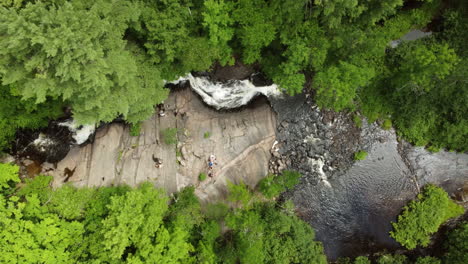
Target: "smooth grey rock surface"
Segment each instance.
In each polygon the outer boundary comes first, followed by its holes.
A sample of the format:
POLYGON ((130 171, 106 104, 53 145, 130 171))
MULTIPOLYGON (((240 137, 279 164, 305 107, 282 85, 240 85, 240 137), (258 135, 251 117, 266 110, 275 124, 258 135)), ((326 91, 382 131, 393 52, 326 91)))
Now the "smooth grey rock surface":
POLYGON ((70 182, 77 186, 106 186, 124 184, 135 186, 146 181, 154 182, 155 186, 164 188, 169 193, 173 193, 188 185, 196 185, 196 194, 204 201, 222 198, 228 181, 236 183, 242 180, 253 188, 260 179, 268 174, 268 162, 271 156, 270 150, 275 140, 276 116, 264 98, 258 99, 243 109, 226 112, 216 111, 204 105, 198 96, 188 89, 172 92, 165 103, 166 116, 160 117, 156 114, 141 124, 141 134, 136 137, 130 136, 129 128, 122 124, 111 124, 98 130, 93 143, 82 147, 73 147, 66 157, 57 164, 57 168, 46 173, 54 177, 54 187, 60 186, 66 182, 70 182), (162 138, 161 131, 167 128, 178 128, 178 145, 167 145, 162 138), (217 157, 217 163, 214 167, 214 177, 199 183, 198 177, 200 173, 208 173, 208 158, 212 153, 217 157), (156 168, 152 156, 163 159, 163 168, 156 168), (205 132, 210 132, 209 138, 204 137, 205 132))

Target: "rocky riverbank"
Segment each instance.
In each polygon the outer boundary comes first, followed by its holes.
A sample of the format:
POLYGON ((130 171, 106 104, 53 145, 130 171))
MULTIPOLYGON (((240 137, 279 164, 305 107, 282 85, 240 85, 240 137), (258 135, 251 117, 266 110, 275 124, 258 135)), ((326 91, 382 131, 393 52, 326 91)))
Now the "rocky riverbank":
MULTIPOLYGON (((196 81, 198 95, 189 88, 189 82, 172 85, 173 91, 166 102, 166 114, 163 118, 156 114, 142 124, 141 134, 136 137, 130 136, 129 127, 118 122, 102 126, 91 139, 89 144, 81 146, 74 145, 63 160, 62 149, 68 151, 69 145, 59 148, 49 158, 52 163, 44 162, 43 158, 34 161, 22 158, 16 161, 23 164, 23 175, 34 175, 40 172, 54 176, 54 187, 69 182, 77 186, 105 186, 123 184, 134 186, 148 180, 172 193, 188 185, 196 186, 196 194, 205 202, 214 201, 225 198, 227 183, 243 181, 253 188, 261 178, 270 173, 279 173, 285 169, 298 171, 303 175, 299 185, 293 190, 283 195, 282 199, 291 199, 296 204, 298 214, 316 230, 317 238, 323 242, 327 256, 331 261, 341 256, 355 256, 374 252, 382 249, 397 250, 399 245, 389 237, 388 233, 394 220, 408 200, 413 199, 423 185, 427 183, 434 183, 443 187, 453 196, 466 203, 468 195, 468 155, 445 152, 430 153, 398 139, 394 130, 383 130, 377 123, 369 124, 364 120, 360 128, 354 123, 352 115, 319 109, 308 94, 279 97, 270 96, 269 101, 246 88, 255 84, 262 87, 273 86, 258 75, 250 75, 251 82, 237 80, 221 84, 209 82, 232 77, 243 79, 253 70, 237 65, 230 71, 219 71, 206 75, 196 81), (208 172, 207 158, 212 154, 216 155, 218 164, 214 168, 215 177, 200 181, 199 174, 208 172), (165 144, 162 130, 177 129, 177 144, 165 144), (364 161, 353 161, 354 153, 361 150, 369 153, 364 161), (212 108, 237 107, 253 99, 249 104, 233 110, 216 110, 212 108), (163 160, 163 166, 156 169, 153 157, 163 160), (206 101, 214 103, 213 107, 206 106, 206 101), (201 87, 208 82, 209 88, 201 87)), ((69 132, 57 138, 69 139, 73 137, 69 132)))
POLYGON ((343 256, 358 256, 382 250, 396 250, 400 246, 387 234, 391 229, 391 221, 395 221, 402 207, 418 193, 420 187, 427 183, 434 183, 443 187, 454 197, 466 197, 463 187, 468 181, 468 155, 445 152, 430 153, 422 148, 416 148, 403 141, 398 141, 394 130, 383 130, 377 123, 369 124, 364 121, 361 128, 356 127, 350 115, 345 113, 335 113, 319 109, 307 95, 298 95, 294 97, 286 97, 280 100, 272 99, 272 105, 278 115, 278 123, 276 152, 270 162, 270 169, 275 172, 284 169, 298 170, 303 176, 299 185, 292 191, 284 195, 282 199, 292 199, 301 217, 313 226, 317 234, 317 239, 323 242, 326 254, 331 261, 343 256), (361 149, 369 153, 365 161, 353 161, 353 154, 361 149))
POLYGON ((161 117, 156 114, 142 124, 140 136, 132 137, 127 126, 117 123, 101 127, 96 133, 93 143, 83 146, 73 146, 67 156, 55 165, 44 163, 41 172, 54 176, 54 187, 68 182, 78 186, 105 186, 123 184, 134 186, 144 181, 154 182, 156 186, 166 189, 168 193, 173 193, 188 185, 196 186, 196 193, 204 202, 220 199, 225 195, 227 181, 236 182, 242 181, 253 187, 263 177, 267 175, 271 147, 275 140, 276 118, 265 98, 259 98, 243 109, 232 111, 216 111, 202 103, 198 95, 188 89, 181 89, 171 93, 165 103, 166 115, 161 117), (216 155, 218 164, 214 166, 214 177, 199 182, 199 173, 208 173, 207 159, 212 154, 216 155), (164 143, 163 130, 177 128, 177 143, 173 145, 164 143), (156 168, 153 156, 162 160, 164 165, 160 168, 156 168))

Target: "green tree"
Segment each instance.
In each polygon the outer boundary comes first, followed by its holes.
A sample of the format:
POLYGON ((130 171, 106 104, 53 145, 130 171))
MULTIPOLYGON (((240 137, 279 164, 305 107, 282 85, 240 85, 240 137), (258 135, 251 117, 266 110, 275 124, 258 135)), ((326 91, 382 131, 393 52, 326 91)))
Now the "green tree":
POLYGON ((406 256, 398 254, 390 255, 392 254, 387 254, 383 255, 377 259, 377 264, 409 264, 409 262, 406 256))
MULTIPOLYGON (((283 45, 287 47, 281 56, 285 59, 279 64, 273 60, 269 62, 267 58, 262 60, 267 63, 263 68, 269 75, 280 87, 285 89, 289 94, 293 95, 301 92, 305 83, 305 77, 304 73, 313 70, 321 70, 327 56, 327 51, 329 47, 329 41, 325 36, 325 32, 313 21, 307 21, 297 25, 293 29, 285 30, 280 33, 280 40, 283 45)), ((276 53, 269 56, 278 56, 276 53)))
POLYGON ((223 262, 233 263, 234 262, 246 263, 327 263, 320 243, 313 240, 315 235, 311 227, 306 223, 297 218, 294 214, 285 213, 279 210, 271 203, 258 203, 251 209, 239 209, 230 214, 226 219, 226 224, 233 231, 233 240, 231 245, 225 241, 222 250, 223 262), (234 256, 229 252, 238 253, 234 256))
POLYGON ((216 246, 216 240, 220 237, 221 233, 220 225, 214 221, 207 221, 201 225, 201 239, 199 240, 196 252, 197 252, 197 262, 205 264, 212 264, 217 263, 216 246))
POLYGON ((449 75, 459 61, 459 60, 454 50, 450 48, 447 44, 431 43, 424 45, 422 40, 417 42, 409 42, 406 44, 401 44, 397 51, 396 57, 394 60, 398 61, 399 66, 397 66, 393 81, 397 90, 409 90, 417 92, 422 92, 430 90, 434 85, 436 80, 440 80, 449 75))
POLYGON ((243 61, 248 64, 254 63, 261 58, 262 49, 266 47, 275 39, 276 29, 273 19, 275 14, 265 1, 259 0, 238 0, 232 15, 237 24, 236 36, 242 47, 243 61))
POLYGON ((53 176, 37 175, 32 179, 28 179, 30 178, 25 179, 25 185, 18 190, 16 194, 23 197, 34 195, 36 195, 42 203, 46 203, 50 198, 52 194, 50 187, 50 185, 53 180, 53 176))
POLYGON ((241 210, 227 216, 226 221, 227 226, 235 231, 234 242, 234 249, 237 255, 237 258, 240 263, 264 263, 265 253, 263 249, 264 243, 262 236, 264 229, 264 224, 261 220, 261 218, 257 211, 251 210, 241 210))
POLYGON ((445 245, 446 251, 443 257, 443 263, 452 264, 458 264, 467 263, 468 259, 468 222, 464 221, 457 228, 449 232, 446 240, 445 241, 445 245))
POLYGON ((248 207, 252 205, 253 199, 253 195, 250 191, 247 185, 245 185, 242 181, 238 184, 234 184, 234 183, 228 181, 227 188, 229 193, 228 198, 229 201, 232 202, 237 205, 244 207, 248 207))
POLYGON ((419 257, 415 263, 416 264, 441 264, 441 261, 438 259, 434 257, 427 256, 425 257, 419 257))
POLYGON ((18 175, 19 167, 17 166, 12 164, 8 164, 0 163, 0 192, 4 192, 4 189, 8 189, 12 187, 11 186, 21 181, 20 180, 18 175))
POLYGON ((317 73, 314 80, 314 85, 317 91, 317 103, 320 107, 331 108, 338 111, 348 108, 352 108, 354 105, 354 100, 356 96, 356 92, 358 88, 368 84, 369 80, 373 78, 375 73, 372 68, 362 68, 346 62, 340 62, 340 64, 336 66, 332 66, 321 72, 317 73))
POLYGON ((285 171, 280 175, 270 175, 262 179, 258 184, 258 188, 260 192, 268 198, 272 198, 277 196, 283 192, 292 188, 299 183, 299 178, 302 176, 298 172, 290 171, 285 171))
POLYGON ((394 230, 389 233, 399 243, 409 249, 413 249, 420 245, 424 247, 428 245, 432 234, 436 232, 439 228, 439 226, 449 219, 463 214, 464 210, 460 205, 458 205, 449 198, 447 193, 442 188, 431 185, 427 185, 417 197, 417 200, 411 201, 408 205, 404 207, 402 214, 398 216, 398 220, 396 223, 392 223, 394 230))
MULTIPOLYGON (((156 190, 151 186, 146 184, 138 189, 130 191, 121 196, 112 197, 109 206, 109 215, 102 221, 103 245, 103 251, 106 252, 111 260, 121 260, 127 248, 134 248, 136 252, 133 257, 141 261, 159 256, 162 252, 160 251, 152 256, 147 255, 153 250, 153 245, 152 241, 155 237, 156 233, 160 232, 164 235, 168 235, 166 230, 163 225, 163 218, 168 208, 167 203, 167 199, 160 190, 156 190)), ((162 247, 167 246, 163 244, 162 247)))
POLYGON ((185 188, 179 192, 174 195, 173 201, 171 204, 166 221, 173 222, 179 221, 178 223, 185 225, 185 230, 191 230, 195 225, 199 225, 203 219, 201 212, 201 206, 200 202, 194 192, 195 188, 192 186, 185 188))
MULTIPOLYGON (((266 263, 326 263, 321 244, 314 241, 314 232, 310 226, 295 216, 293 203, 288 202, 284 204, 268 203, 255 199, 245 185, 235 185, 234 191, 236 200, 248 200, 249 205, 241 208, 229 208, 226 204, 220 203, 210 206, 202 213, 200 203, 194 193, 193 186, 173 195, 170 201, 164 191, 157 189, 150 183, 145 183, 136 189, 124 186, 79 189, 66 185, 53 190, 50 185, 51 176, 38 176, 19 185, 18 196, 1 193, 0 201, 0 263, 96 263, 266 263), (226 232, 221 232, 222 225, 226 232)), ((292 186, 292 181, 283 180, 286 186, 292 186)), ((17 175, 17 170, 8 170, 9 174, 17 175)))
POLYGON ((158 94, 165 93, 162 87, 162 82, 154 68, 147 70, 148 64, 138 64, 139 52, 135 52, 133 48, 127 49, 126 44, 122 37, 129 23, 136 22, 139 16, 138 8, 129 2, 112 3, 108 1, 102 1, 77 3, 64 2, 59 5, 52 5, 41 2, 31 3, 17 11, 4 8, 0 9, 0 34, 4 37, 0 38, 0 77, 3 85, 8 85, 14 90, 14 94, 21 95, 23 99, 34 99, 36 104, 44 103, 48 97, 69 102, 73 108, 75 118, 82 123, 90 123, 100 121, 110 121, 119 115, 128 116, 131 122, 142 118, 141 113, 152 114, 152 106, 160 102, 158 94))
POLYGON ((31 99, 22 101, 21 96, 11 94, 15 93, 15 89, 11 89, 15 86, 5 86, 1 85, 1 76, 0 78, 0 129, 3 133, 0 133, 0 152, 9 148, 10 143, 13 139, 17 130, 20 129, 36 129, 42 127, 47 126, 49 119, 53 119, 59 117, 62 112, 61 109, 61 103, 56 100, 48 100, 41 104, 35 104, 35 101, 31 99))
POLYGON ((363 256, 361 256, 357 257, 354 261, 354 264, 371 264, 371 262, 367 257, 363 256))
POLYGON ((39 260, 43 263, 71 263, 76 262, 73 252, 81 242, 84 231, 82 223, 76 222, 68 222, 53 214, 41 209, 41 205, 37 197, 33 195, 27 198, 26 202, 20 202, 18 197, 14 196, 8 199, 0 196, 0 249, 2 253, 0 256, 0 262, 5 263, 35 263, 39 260))
POLYGON ((228 43, 233 37, 235 32, 234 21, 232 17, 232 13, 234 9, 234 3, 229 1, 219 0, 209 0, 204 2, 204 12, 202 13, 203 17, 203 25, 207 30, 209 34, 209 39, 212 44, 218 47, 221 52, 219 58, 221 61, 222 65, 233 62, 231 56, 232 50, 228 43))
POLYGON ((85 209, 92 198, 94 194, 94 189, 84 188, 77 189, 77 188, 67 184, 58 189, 51 194, 49 200, 46 202, 49 212, 54 213, 60 217, 68 220, 72 220, 79 219, 84 217, 85 209))

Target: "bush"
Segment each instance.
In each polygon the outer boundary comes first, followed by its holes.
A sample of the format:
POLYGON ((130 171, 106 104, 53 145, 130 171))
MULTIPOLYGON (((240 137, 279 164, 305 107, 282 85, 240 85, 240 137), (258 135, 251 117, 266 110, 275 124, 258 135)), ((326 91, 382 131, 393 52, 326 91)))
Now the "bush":
POLYGON ((177 128, 168 128, 162 131, 161 132, 163 140, 167 145, 175 145, 177 142, 177 128))
POLYGON ((277 196, 283 192, 287 190, 292 189, 295 185, 299 183, 299 178, 302 176, 298 172, 290 171, 285 171, 280 175, 270 175, 261 180, 258 185, 259 190, 264 196, 268 198, 272 198, 277 196))
POLYGON ((385 130, 390 130, 392 127, 392 121, 389 119, 385 119, 382 125, 382 128, 385 130))
POLYGON ((222 202, 218 202, 216 203, 210 203, 206 205, 205 211, 205 215, 208 219, 220 221, 220 220, 224 219, 229 212, 229 206, 222 202))
POLYGON ((200 173, 198 179, 199 177, 199 181, 204 181, 207 177, 208 176, 204 173, 200 173))
POLYGON ((354 116, 353 114, 353 121, 356 126, 356 127, 361 128, 362 126, 362 120, 359 115, 355 114, 354 116))
POLYGON ((449 219, 460 215, 464 213, 464 209, 451 200, 446 192, 442 188, 432 185, 427 185, 417 197, 417 200, 411 201, 408 205, 403 208, 403 213, 398 217, 398 221, 396 223, 392 223, 394 230, 389 233, 395 240, 408 249, 413 249, 420 245, 425 247, 429 244, 431 235, 439 230, 439 226, 449 219))
POLYGON ((368 154, 366 151, 361 150, 361 151, 356 152, 354 155, 354 160, 365 160, 368 154))
POLYGON ((227 188, 229 193, 228 198, 229 201, 242 206, 243 208, 248 207, 252 202, 253 204, 253 193, 249 190, 248 186, 243 183, 242 180, 239 184, 235 184, 233 183, 228 181, 227 188))
POLYGON ((4 189, 8 190, 13 189, 13 188, 16 184, 16 183, 20 182, 19 175, 18 177, 19 168, 17 165, 7 164, 0 163, 0 193, 4 192, 3 188, 4 189))
POLYGON ((137 122, 139 123, 131 123, 130 126, 130 135, 133 136, 139 136, 141 131, 141 122, 137 122))
POLYGON ((428 256, 424 257, 419 257, 415 263, 416 264, 441 264, 441 261, 438 259, 434 257, 428 256))
POLYGON ((23 186, 19 191, 18 189, 17 195, 25 197, 33 194, 37 195, 40 200, 44 202, 48 200, 50 198, 51 192, 50 186, 53 180, 53 176, 39 175, 31 179, 26 179, 25 182, 25 186, 23 186))
POLYGON ((211 136, 211 133, 209 132, 205 132, 204 134, 204 138, 207 139, 211 136))
POLYGON ((385 254, 387 255, 383 255, 377 260, 377 264, 409 264, 409 263, 406 256, 398 254, 393 255, 389 254, 385 254))
POLYGON ((371 264, 370 260, 366 257, 364 256, 360 256, 358 257, 354 260, 354 264, 371 264))

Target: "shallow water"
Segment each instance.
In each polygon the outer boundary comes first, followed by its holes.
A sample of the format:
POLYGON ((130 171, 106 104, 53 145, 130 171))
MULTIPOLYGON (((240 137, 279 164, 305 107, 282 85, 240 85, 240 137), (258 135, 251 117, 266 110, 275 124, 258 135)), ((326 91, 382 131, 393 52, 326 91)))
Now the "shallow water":
POLYGON ((356 162, 343 176, 328 179, 329 186, 322 182, 316 185, 304 184, 298 185, 291 197, 296 205, 302 217, 315 228, 318 240, 323 242, 327 256, 332 260, 342 256, 354 256, 383 247, 394 248, 398 246, 387 234, 391 229, 390 221, 394 221, 402 206, 416 194, 416 189, 408 174, 408 169, 398 153, 396 140, 394 136, 390 135, 387 142, 374 145, 370 151, 366 160, 356 162))

